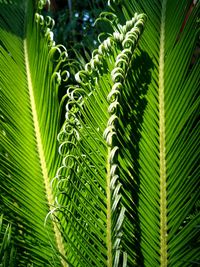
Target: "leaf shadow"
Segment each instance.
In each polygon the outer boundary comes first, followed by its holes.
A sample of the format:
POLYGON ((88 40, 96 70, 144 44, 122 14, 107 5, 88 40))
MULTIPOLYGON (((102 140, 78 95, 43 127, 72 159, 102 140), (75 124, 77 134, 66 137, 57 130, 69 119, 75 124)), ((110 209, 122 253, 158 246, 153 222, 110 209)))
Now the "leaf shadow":
POLYGON ((144 51, 140 51, 132 60, 129 72, 128 72, 124 88, 121 97, 121 118, 122 122, 119 126, 119 138, 120 150, 121 152, 119 156, 120 174, 122 186, 122 202, 126 209, 127 210, 123 228, 124 236, 122 242, 123 249, 128 253, 128 266, 144 266, 144 260, 141 245, 141 228, 139 215, 138 211, 140 183, 139 175, 140 171, 139 156, 139 150, 140 152, 139 144, 141 137, 141 130, 143 121, 143 117, 147 103, 146 96, 148 91, 148 87, 151 81, 151 71, 154 65, 148 54, 144 51))

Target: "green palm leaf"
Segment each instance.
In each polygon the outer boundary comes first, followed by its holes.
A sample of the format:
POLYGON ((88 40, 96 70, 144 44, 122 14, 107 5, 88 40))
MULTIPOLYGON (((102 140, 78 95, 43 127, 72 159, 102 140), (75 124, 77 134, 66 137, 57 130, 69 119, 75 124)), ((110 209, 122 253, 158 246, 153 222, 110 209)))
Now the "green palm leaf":
POLYGON ((199 12, 199 2, 190 6, 189 1, 147 1, 143 2, 125 1, 119 5, 113 4, 113 9, 121 14, 122 21, 130 18, 135 10, 145 12, 148 17, 148 23, 140 45, 142 50, 149 55, 154 66, 151 76, 151 80, 145 97, 146 103, 142 118, 141 128, 136 142, 139 146, 139 156, 133 160, 137 162, 137 178, 139 183, 137 196, 138 202, 137 206, 139 229, 139 244, 141 255, 137 264, 147 266, 195 266, 199 264, 200 256, 197 241, 199 218, 197 199, 199 199, 199 169, 197 165, 199 157, 199 126, 197 109, 199 105, 199 78, 200 72, 199 59, 192 63, 192 59, 197 42, 198 35, 197 20, 199 12), (187 17, 189 9, 191 16, 187 17))
POLYGON ((134 18, 126 23, 126 25, 121 28, 120 32, 116 32, 105 40, 93 53, 93 57, 90 63, 86 64, 85 69, 76 74, 76 79, 81 85, 77 87, 69 87, 67 96, 69 99, 67 105, 66 121, 58 138, 61 142, 60 149, 60 154, 63 155, 63 164, 59 169, 54 180, 57 188, 57 213, 63 228, 63 235, 67 242, 66 248, 69 262, 74 266, 127 266, 127 255, 126 248, 122 246, 123 240, 123 234, 122 227, 125 215, 125 208, 121 201, 121 186, 120 177, 121 167, 118 160, 118 154, 121 156, 123 149, 121 141, 118 137, 124 119, 121 113, 123 109, 123 103, 126 99, 123 92, 127 76, 132 65, 133 53, 143 28, 145 16, 135 14, 134 18))
POLYGON ((56 175, 57 193, 57 206, 65 238, 69 242, 66 248, 69 261, 75 266, 197 266, 200 261, 198 242, 199 222, 199 170, 198 166, 199 150, 199 126, 197 109, 199 105, 199 59, 192 63, 192 59, 198 35, 197 29, 199 6, 199 2, 195 4, 185 24, 189 7, 188 1, 135 1, 110 1, 111 6, 121 24, 127 23, 125 27, 115 24, 108 13, 104 14, 106 21, 111 20, 115 30, 113 37, 120 43, 111 43, 109 38, 101 44, 98 50, 93 53, 93 59, 76 76, 79 86, 68 89, 69 102, 67 106, 66 122, 59 136, 61 142, 60 153, 64 155, 63 164, 56 175), (134 34, 130 34, 132 26, 135 31, 132 17, 135 11, 147 13, 148 21, 140 45, 132 57, 133 51, 127 52, 125 48, 131 44, 135 47, 134 34), (128 42, 123 41, 130 36, 128 42))
POLYGON ((1 210, 7 223, 0 222, 0 255, 2 264, 12 266, 57 266, 64 265, 85 267, 96 266, 153 266, 198 266, 200 262, 199 240, 198 236, 200 219, 199 204, 199 130, 198 116, 200 63, 199 58, 193 58, 198 36, 198 28, 199 2, 195 1, 190 5, 189 1, 156 0, 138 1, 108 1, 114 13, 103 13, 100 18, 110 23, 114 31, 93 53, 91 61, 85 65, 85 69, 75 75, 78 86, 69 86, 63 100, 68 99, 66 107, 66 120, 58 136, 60 157, 57 153, 56 137, 59 129, 59 119, 58 88, 68 75, 66 69, 67 54, 63 46, 55 46, 50 30, 52 22, 49 18, 45 20, 37 11, 32 1, 12 1, 0 0, 0 56, 1 71, 0 88, 0 176, 1 210), (138 48, 137 43, 143 29, 145 17, 134 12, 146 13, 149 18, 138 48), (52 215, 53 221, 49 220, 48 214, 52 215))
MULTIPOLYGON (((0 85, 0 137, 1 141, 0 148, 0 190, 1 194, 0 203, 1 212, 12 225, 12 239, 17 249, 17 255, 15 266, 48 266, 60 263, 56 254, 64 253, 64 249, 61 236, 55 224, 49 220, 45 220, 48 213, 52 210, 54 202, 53 192, 50 183, 56 172, 60 157, 56 157, 57 149, 56 141, 59 125, 59 113, 58 90, 62 80, 66 76, 65 63, 67 56, 65 49, 61 46, 55 46, 50 29, 53 23, 50 18, 44 19, 40 14, 36 13, 34 1, 14 1, 10 2, 2 0, 0 4, 0 34, 1 38, 0 55, 1 74, 0 85)), ((38 5, 43 5, 40 1, 38 5)))

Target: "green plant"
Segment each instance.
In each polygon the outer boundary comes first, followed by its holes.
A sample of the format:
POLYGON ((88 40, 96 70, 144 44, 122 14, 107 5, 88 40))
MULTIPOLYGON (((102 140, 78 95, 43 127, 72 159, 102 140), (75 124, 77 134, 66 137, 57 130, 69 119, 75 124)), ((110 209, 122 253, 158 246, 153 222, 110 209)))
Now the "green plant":
POLYGON ((53 31, 55 34, 55 38, 56 42, 64 44, 68 51, 68 53, 71 52, 72 48, 78 49, 84 45, 85 49, 87 48, 89 54, 96 46, 96 42, 98 31, 97 27, 94 27, 94 22, 96 17, 100 14, 102 10, 104 10, 106 5, 106 1, 99 0, 91 1, 86 0, 84 1, 79 0, 75 1, 70 0, 66 1, 51 1, 51 5, 49 5, 50 12, 50 16, 55 20, 55 25, 53 31))
POLYGON ((56 46, 53 40, 51 31, 52 21, 48 16, 45 20, 39 13, 44 3, 40 0, 36 6, 33 1, 18 0, 12 1, 0 0, 1 71, 0 90, 0 207, 7 224, 1 220, 0 245, 0 260, 2 266, 91 266, 123 267, 128 266, 176 266, 198 266, 200 262, 199 240, 198 236, 200 218, 199 205, 199 124, 198 119, 200 62, 198 58, 192 59, 197 43, 199 2, 194 1, 192 5, 187 1, 157 0, 139 1, 109 1, 112 12, 102 13, 101 18, 111 24, 114 33, 109 35, 92 54, 92 60, 75 75, 76 85, 69 85, 68 78, 71 65, 65 48, 61 45, 56 46), (66 118, 64 124, 60 127, 60 118, 66 101, 66 118), (59 104, 58 96, 63 87, 66 93, 59 104))
POLYGON ((15 266, 16 254, 16 250, 13 245, 11 241, 11 227, 8 223, 5 227, 5 225, 3 221, 3 215, 1 215, 0 220, 0 235, 1 239, 0 248, 0 260, 1 258, 0 266, 3 267, 9 266, 10 267, 15 266))
POLYGON ((16 266, 26 266, 32 262, 37 266, 47 265, 51 261, 57 261, 54 251, 55 242, 55 236, 59 247, 60 236, 55 224, 47 220, 44 227, 45 218, 54 205, 53 192, 49 182, 55 175, 60 162, 56 140, 59 129, 59 116, 60 111, 58 99, 58 89, 62 79, 66 79, 68 74, 65 68, 67 53, 63 46, 55 46, 50 28, 53 24, 49 16, 46 20, 35 11, 34 1, 20 1, 13 2, 1 1, 1 26, 0 30, 1 40, 1 75, 4 79, 1 82, 0 100, 1 124, 1 145, 0 149, 1 153, 0 163, 1 167, 1 183, 0 187, 1 197, 1 212, 11 222, 15 245, 18 249, 18 255, 16 261, 16 266))

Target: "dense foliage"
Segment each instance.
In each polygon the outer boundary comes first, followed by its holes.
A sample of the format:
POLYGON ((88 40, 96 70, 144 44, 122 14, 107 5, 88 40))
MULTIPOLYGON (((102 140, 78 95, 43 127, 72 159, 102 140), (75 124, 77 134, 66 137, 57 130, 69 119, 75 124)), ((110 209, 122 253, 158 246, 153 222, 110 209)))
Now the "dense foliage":
MULTIPOLYGON (((195 54, 199 37, 199 1, 150 0, 108 1, 110 9, 100 15, 103 31, 99 38, 101 44, 91 53, 91 59, 85 64, 86 56, 75 49, 74 42, 83 42, 89 51, 89 44, 76 34, 74 21, 81 17, 80 26, 83 34, 88 33, 87 26, 93 24, 96 13, 85 14, 88 7, 84 1, 77 1, 84 5, 82 14, 74 2, 68 1, 64 16, 54 17, 59 25, 68 25, 66 39, 59 35, 63 28, 58 25, 54 33, 63 43, 67 42, 68 50, 72 48, 81 63, 73 60, 64 45, 56 45, 52 32, 53 22, 51 18, 42 16, 48 12, 60 12, 54 0, 50 9, 46 1, 20 0, 0 0, 0 147, 0 267, 20 266, 124 267, 129 266, 161 267, 200 266, 199 231, 200 227, 199 154, 200 150, 199 123, 200 60, 195 54)), ((99 4, 100 9, 104 7, 101 1, 92 1, 93 6, 99 4)), ((92 33, 89 39, 93 47, 93 33, 92 33)))

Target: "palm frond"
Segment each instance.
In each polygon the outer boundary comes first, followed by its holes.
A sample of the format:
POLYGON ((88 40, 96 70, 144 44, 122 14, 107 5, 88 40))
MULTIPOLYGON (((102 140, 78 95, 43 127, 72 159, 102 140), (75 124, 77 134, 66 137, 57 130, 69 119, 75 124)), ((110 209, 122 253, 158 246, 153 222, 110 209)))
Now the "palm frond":
POLYGON ((103 42, 99 49, 93 53, 93 60, 85 66, 85 71, 81 71, 76 75, 77 81, 81 83, 80 87, 68 89, 69 102, 67 106, 66 123, 59 136, 61 143, 60 151, 64 156, 63 165, 57 173, 57 185, 58 189, 57 204, 66 238, 69 245, 69 260, 75 266, 182 266, 195 266, 199 261, 198 237, 199 227, 199 209, 197 204, 199 199, 199 170, 198 166, 199 152, 199 126, 197 109, 199 105, 199 60, 191 61, 198 35, 197 26, 199 3, 193 6, 192 11, 185 24, 184 22, 190 7, 187 1, 139 1, 110 1, 114 16, 121 24, 114 25, 116 31, 113 36, 124 44, 123 33, 128 36, 127 27, 131 32, 133 14, 137 11, 146 13, 148 17, 147 26, 140 44, 132 60, 127 61, 132 57, 132 53, 123 54, 126 49, 113 45, 109 46, 109 39, 103 42), (107 49, 112 46, 114 52, 108 54, 107 49), (107 54, 107 60, 102 56, 105 50, 107 54), (120 25, 128 21, 125 28, 120 25), (111 217, 107 216, 111 207, 111 217), (62 172, 67 170, 67 176, 62 172))
POLYGON ((85 70, 81 71, 76 74, 76 79, 79 84, 77 87, 69 87, 67 95, 69 99, 67 106, 66 121, 59 135, 60 144, 60 154, 63 155, 63 163, 57 173, 55 181, 57 189, 57 210, 58 217, 63 228, 63 235, 67 242, 67 253, 69 262, 74 266, 118 266, 127 266, 127 254, 122 245, 123 235, 123 223, 125 215, 125 208, 121 203, 121 183, 119 179, 120 167, 118 160, 118 155, 121 148, 118 137, 118 133, 119 123, 124 124, 121 114, 122 104, 128 100, 123 93, 126 79, 129 69, 132 65, 133 53, 143 28, 145 20, 145 16, 135 14, 134 18, 126 23, 126 25, 105 40, 93 54, 92 60, 85 66, 85 70))
MULTIPOLYGON (((145 107, 140 98, 136 111, 140 110, 140 114, 133 115, 131 125, 135 126, 135 122, 141 116, 140 127, 130 133, 135 143, 133 147, 133 165, 132 169, 134 180, 137 180, 137 190, 130 186, 130 196, 125 190, 124 198, 129 207, 135 201, 138 234, 136 240, 140 252, 136 266, 198 266, 200 258, 197 239, 199 231, 200 214, 196 207, 200 196, 199 189, 199 170, 198 166, 199 156, 199 136, 198 107, 200 102, 199 95, 200 62, 198 57, 194 63, 192 59, 198 38, 198 31, 199 1, 190 5, 189 1, 133 1, 109 2, 116 14, 120 14, 119 21, 129 20, 135 11, 144 12, 148 18, 147 26, 140 44, 141 53, 148 54, 153 64, 153 69, 150 76, 151 80, 147 88, 144 99, 145 107), (135 196, 131 197, 131 191, 135 192, 135 196), (192 11, 188 18, 188 10, 192 11)), ((129 84, 134 84, 139 90, 140 84, 132 82, 131 76, 128 80, 129 84)), ((137 74, 132 73, 134 81, 137 74)))
MULTIPOLYGON (((58 131, 60 107, 58 101, 59 85, 63 83, 67 77, 66 64, 67 54, 64 46, 55 46, 50 28, 52 24, 51 18, 44 19, 35 8, 34 1, 12 1, 0 0, 0 63, 1 67, 0 92, 0 188, 1 198, 0 207, 6 223, 0 222, 1 229, 0 252, 2 263, 12 266, 14 258, 16 266, 26 266, 31 264, 35 266, 67 265, 75 267, 106 266, 138 266, 187 267, 200 265, 199 234, 200 227, 199 154, 200 143, 199 130, 199 89, 200 63, 199 58, 192 59, 198 38, 199 1, 175 1, 169 0, 125 1, 109 0, 109 4, 114 14, 107 12, 102 14, 101 18, 112 26, 114 33, 109 35, 92 54, 92 60, 75 76, 78 86, 69 86, 62 103, 67 99, 66 112, 66 120, 58 136, 60 156, 56 155, 57 150, 56 139, 58 131), (148 20, 146 28, 138 46, 138 40, 143 30, 145 17, 134 12, 147 13, 148 20), (53 221, 49 220, 47 214, 52 215, 53 221)), ((43 1, 39 1, 37 5, 42 6, 43 1)))
MULTIPOLYGON (((32 263, 36 266, 52 266, 53 262, 60 262, 55 253, 64 253, 63 241, 55 224, 48 219, 45 226, 45 219, 48 213, 52 210, 54 201, 53 192, 49 181, 54 177, 59 160, 57 153, 57 147, 56 140, 59 127, 59 112, 58 92, 59 86, 67 74, 65 67, 67 56, 66 50, 61 46, 56 46, 52 38, 51 27, 53 23, 49 16, 45 19, 37 12, 34 1, 4 1, 0 2, 0 34, 1 38, 0 55, 1 74, 0 85, 0 111, 1 115, 0 124, 0 162, 1 168, 0 173, 1 211, 6 219, 12 226, 12 238, 18 253, 16 266, 27 266, 32 263)), ((42 5, 42 1, 38 1, 38 7, 42 5)))

